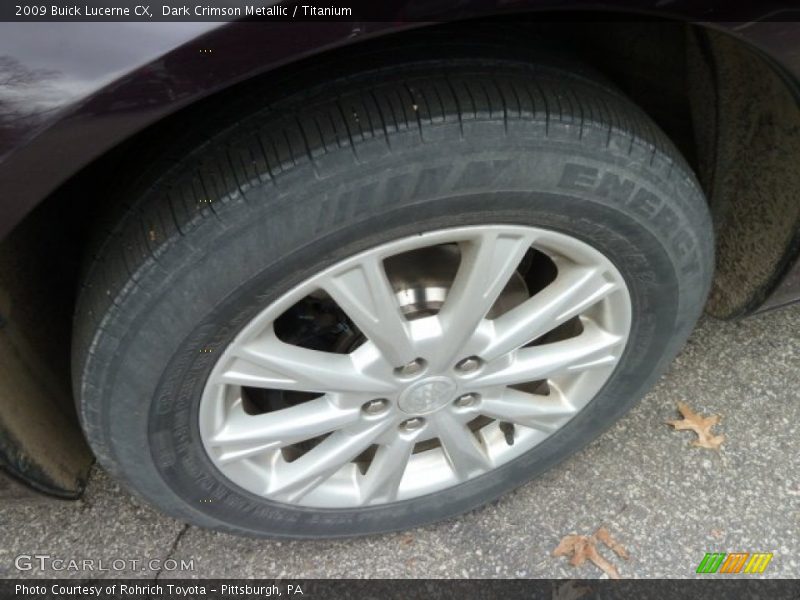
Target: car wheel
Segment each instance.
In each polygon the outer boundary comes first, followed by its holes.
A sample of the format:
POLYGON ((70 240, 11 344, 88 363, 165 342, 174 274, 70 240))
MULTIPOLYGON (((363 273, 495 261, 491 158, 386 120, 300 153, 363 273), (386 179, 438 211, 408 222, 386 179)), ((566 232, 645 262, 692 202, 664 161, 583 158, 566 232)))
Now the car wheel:
POLYGON ((553 68, 509 61, 426 61, 325 82, 236 116, 236 122, 206 135, 135 188, 126 211, 100 243, 86 272, 75 324, 74 371, 81 423, 102 465, 163 511, 191 523, 243 534, 296 537, 348 536, 407 528, 470 510, 530 480, 585 445, 627 411, 647 391, 684 342, 703 307, 713 267, 712 232, 705 200, 688 166, 655 124, 623 95, 603 84, 553 68))

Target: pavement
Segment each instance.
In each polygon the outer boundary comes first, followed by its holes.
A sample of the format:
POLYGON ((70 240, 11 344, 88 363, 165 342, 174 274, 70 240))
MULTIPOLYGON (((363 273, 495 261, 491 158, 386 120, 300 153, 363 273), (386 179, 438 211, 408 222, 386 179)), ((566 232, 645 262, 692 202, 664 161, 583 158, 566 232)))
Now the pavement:
POLYGON ((703 320, 669 371, 639 405, 598 440, 545 475, 490 505, 452 520, 401 533, 336 541, 301 542, 246 539, 191 527, 161 515, 116 485, 99 467, 94 470, 84 498, 76 502, 48 500, 5 503, 0 509, 0 577, 135 577, 164 579, 174 577, 360 578, 523 577, 590 578, 605 576, 595 565, 570 566, 568 559, 551 555, 561 538, 572 533, 590 535, 603 525, 631 556, 626 561, 599 545, 599 552, 617 567, 623 578, 690 578, 706 552, 771 552, 775 555, 762 577, 800 577, 800 307, 793 307, 738 322, 703 320), (15 569, 15 556, 41 554, 67 559, 104 559, 107 569, 112 559, 160 559, 163 564, 109 571, 64 571, 15 569), (701 413, 722 415, 716 429, 727 437, 720 452, 690 446, 694 433, 673 431, 664 421, 677 418, 676 402, 682 400, 701 413))

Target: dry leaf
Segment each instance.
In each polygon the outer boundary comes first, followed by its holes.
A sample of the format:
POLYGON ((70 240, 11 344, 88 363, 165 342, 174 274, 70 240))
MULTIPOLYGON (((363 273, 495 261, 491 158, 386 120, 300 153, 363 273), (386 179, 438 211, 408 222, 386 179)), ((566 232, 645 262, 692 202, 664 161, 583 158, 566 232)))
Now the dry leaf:
POLYGON ((570 562, 574 565, 578 565, 583 563, 586 557, 582 553, 576 552, 576 549, 583 548, 585 540, 588 540, 587 536, 583 536, 573 534, 563 537, 553 552, 553 556, 565 556, 573 553, 573 557, 570 562))
POLYGON ((725 439, 724 435, 716 435, 711 432, 711 428, 719 423, 721 419, 720 415, 715 415, 708 417, 703 417, 693 411, 688 405, 683 402, 678 402, 677 407, 683 418, 682 420, 672 420, 665 422, 677 430, 692 430, 698 435, 698 439, 691 442, 692 446, 718 450, 725 439))
POLYGON ((620 557, 626 560, 629 560, 629 556, 625 548, 618 542, 613 539, 606 527, 600 527, 594 534, 596 539, 604 544, 620 557))
POLYGON ((613 539, 605 527, 601 527, 591 536, 571 534, 564 537, 553 552, 553 556, 566 556, 571 554, 570 565, 581 566, 587 559, 601 569, 612 579, 619 579, 620 575, 616 567, 597 552, 596 543, 599 541, 607 546, 619 556, 626 560, 630 557, 624 547, 613 539))

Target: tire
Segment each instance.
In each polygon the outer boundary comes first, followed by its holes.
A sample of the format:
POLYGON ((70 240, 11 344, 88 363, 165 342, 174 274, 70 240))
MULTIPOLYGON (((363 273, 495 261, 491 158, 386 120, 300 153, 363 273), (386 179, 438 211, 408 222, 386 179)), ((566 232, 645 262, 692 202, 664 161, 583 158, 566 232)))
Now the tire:
POLYGON ((194 143, 177 162, 151 169, 90 261, 75 315, 74 378, 82 425, 101 465, 167 514, 196 525, 246 535, 302 538, 362 535, 413 527, 471 510, 530 480, 584 446, 622 416, 655 382, 685 341, 702 310, 713 268, 712 230, 706 203, 692 172, 667 138, 641 110, 608 86, 552 68, 505 60, 477 61, 460 59, 421 62, 344 77, 287 96, 194 143), (627 338, 602 386, 572 418, 531 449, 486 472, 432 493, 366 506, 329 508, 263 498, 226 477, 204 446, 198 417, 205 386, 221 355, 261 311, 311 277, 364 252, 394 241, 450 228, 481 228, 487 225, 549 231, 599 252, 624 280, 630 306, 627 338))

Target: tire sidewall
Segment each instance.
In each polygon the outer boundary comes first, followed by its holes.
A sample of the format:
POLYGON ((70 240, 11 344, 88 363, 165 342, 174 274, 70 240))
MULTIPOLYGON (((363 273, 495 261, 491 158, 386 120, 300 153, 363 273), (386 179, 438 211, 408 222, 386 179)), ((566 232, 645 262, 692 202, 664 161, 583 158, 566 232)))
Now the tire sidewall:
POLYGON ((278 186, 254 182, 244 193, 228 198, 216 208, 218 219, 207 220, 159 258, 158 266, 143 274, 119 311, 112 335, 101 338, 84 371, 84 395, 106 395, 106 402, 83 402, 84 426, 105 439, 99 458, 145 497, 178 518, 237 533, 297 537, 331 537, 402 529, 461 513, 482 504, 536 476, 586 444, 626 412, 661 373, 684 340, 700 312, 708 288, 710 248, 702 236, 708 219, 691 178, 668 177, 673 165, 649 162, 615 147, 592 150, 591 134, 605 135, 605 131, 584 130, 580 144, 528 138, 428 142, 422 146, 396 144, 391 153, 381 152, 365 162, 365 148, 357 157, 346 151, 323 164, 298 165, 278 186), (627 282, 633 307, 633 324, 628 344, 618 367, 595 399, 564 427, 529 452, 487 474, 438 493, 388 505, 352 510, 327 510, 290 507, 256 497, 226 480, 205 455, 196 424, 200 392, 219 352, 255 314, 308 276, 348 256, 394 239, 434 229, 483 224, 515 224, 547 228, 573 236, 597 248, 615 264, 627 282), (607 176, 630 185, 602 195, 597 190, 607 176), (636 207, 634 199, 643 189, 650 205, 636 207), (676 243, 676 230, 689 232, 676 243), (670 219, 657 217, 661 211, 671 211, 670 219))

